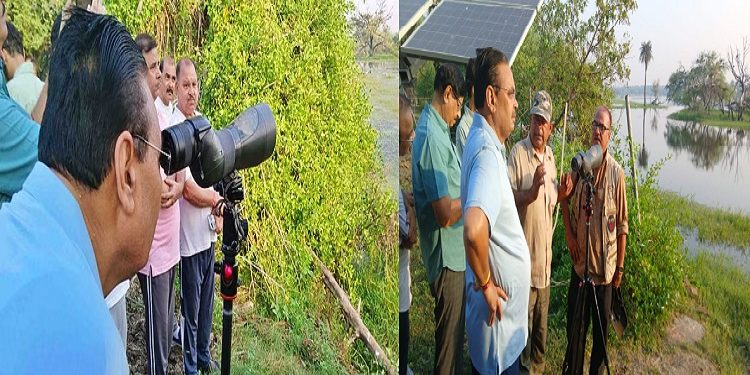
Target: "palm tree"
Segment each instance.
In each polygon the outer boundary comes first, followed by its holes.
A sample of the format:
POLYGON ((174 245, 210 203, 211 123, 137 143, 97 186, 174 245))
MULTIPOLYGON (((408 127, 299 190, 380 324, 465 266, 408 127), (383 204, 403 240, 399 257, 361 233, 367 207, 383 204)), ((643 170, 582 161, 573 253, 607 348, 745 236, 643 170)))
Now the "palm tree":
POLYGON ((652 46, 651 41, 642 42, 640 53, 639 61, 644 63, 645 67, 644 76, 644 107, 646 104, 646 81, 647 83, 646 77, 647 73, 648 65, 653 59, 652 52, 652 46))

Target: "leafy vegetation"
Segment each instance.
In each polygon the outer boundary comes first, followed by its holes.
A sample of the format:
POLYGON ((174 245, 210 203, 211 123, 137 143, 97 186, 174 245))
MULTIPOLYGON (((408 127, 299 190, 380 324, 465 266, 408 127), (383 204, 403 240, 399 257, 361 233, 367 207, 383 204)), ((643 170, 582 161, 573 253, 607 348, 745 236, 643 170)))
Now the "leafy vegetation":
MULTIPOLYGON (((243 284, 237 303, 254 306, 245 313, 283 323, 292 334, 283 344, 317 372, 341 373, 341 366, 360 373, 378 371, 379 366, 362 344, 348 341, 349 334, 336 301, 328 298, 312 253, 321 258, 359 309, 363 319, 390 358, 395 358, 398 327, 392 323, 397 301, 397 264, 395 232, 396 201, 382 187, 382 165, 376 145, 376 134, 367 121, 371 110, 354 57, 355 44, 345 16, 353 9, 350 2, 339 0, 313 1, 216 1, 190 0, 144 1, 110 0, 106 7, 134 33, 149 32, 158 40, 162 55, 193 58, 197 64, 202 94, 199 107, 216 128, 227 126, 243 109, 263 101, 271 106, 277 122, 277 141, 274 155, 261 166, 241 172, 247 195, 242 208, 250 223, 249 244, 239 259, 243 284), (301 355, 310 350, 321 353, 319 357, 301 355), (314 358, 328 358, 322 362, 321 366, 314 358), (330 364, 337 359, 343 364, 330 364)), ((263 327, 239 327, 238 344, 252 340, 244 335, 259 333, 263 327)), ((235 354, 235 358, 251 361, 261 355, 235 354)))
POLYGON ((668 115, 668 118, 675 120, 697 123, 719 127, 727 128, 746 129, 750 129, 750 120, 739 121, 731 119, 728 113, 722 114, 720 110, 714 109, 707 111, 698 110, 698 111, 686 108, 668 115))
POLYGON ((714 51, 705 51, 700 53, 689 71, 682 66, 675 72, 671 74, 666 88, 668 99, 675 103, 687 106, 694 111, 707 111, 717 107, 724 111, 724 107, 731 99, 733 92, 723 73, 727 63, 714 51))
POLYGON ((50 54, 49 48, 50 44, 51 28, 55 18, 64 4, 66 0, 7 0, 5 3, 7 16, 7 20, 12 22, 22 34, 24 47, 26 54, 34 59, 38 66, 38 70, 43 80, 46 75, 47 69, 49 64, 50 54))

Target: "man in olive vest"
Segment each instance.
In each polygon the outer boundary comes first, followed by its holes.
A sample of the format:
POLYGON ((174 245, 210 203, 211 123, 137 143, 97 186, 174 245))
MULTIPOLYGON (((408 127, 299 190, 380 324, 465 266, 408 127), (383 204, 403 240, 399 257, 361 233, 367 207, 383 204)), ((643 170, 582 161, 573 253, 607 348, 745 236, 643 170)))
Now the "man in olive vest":
POLYGON ((622 281, 628 224, 624 171, 607 150, 612 131, 612 117, 608 108, 601 106, 596 111, 592 125, 592 145, 599 144, 603 151, 602 164, 592 170, 594 191, 591 204, 593 210, 587 237, 585 205, 587 188, 582 178, 574 177, 574 191, 570 198, 562 202, 563 218, 566 230, 566 240, 574 267, 571 276, 568 295, 567 330, 568 348, 579 338, 577 332, 573 332, 572 323, 582 318, 584 326, 583 335, 587 334, 589 321, 593 321, 593 342, 589 373, 599 373, 605 356, 608 327, 613 288, 619 288, 622 281), (598 321, 594 320, 597 313, 590 287, 580 287, 586 267, 593 283, 598 305, 598 321), (576 301, 579 293, 587 293, 582 317, 574 315, 576 301))

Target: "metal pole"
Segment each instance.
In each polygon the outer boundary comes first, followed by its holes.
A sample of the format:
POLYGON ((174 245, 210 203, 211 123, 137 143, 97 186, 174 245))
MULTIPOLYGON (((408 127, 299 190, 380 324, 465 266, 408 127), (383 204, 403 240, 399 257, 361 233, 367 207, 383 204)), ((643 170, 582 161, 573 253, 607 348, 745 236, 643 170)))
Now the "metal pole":
POLYGON ((637 214, 639 225, 641 221, 641 215, 639 201, 638 186, 637 169, 635 165, 635 157, 634 144, 632 134, 631 120, 630 113, 629 95, 625 94, 625 101, 626 113, 628 129, 628 141, 630 149, 630 155, 631 167, 633 182, 634 195, 636 200, 637 214))
MULTIPOLYGON (((558 180, 558 186, 561 181, 563 168, 564 164, 564 153, 566 141, 566 129, 568 110, 569 103, 567 101, 565 104, 563 122, 562 139, 562 143, 560 160, 560 164, 558 180)), ((554 232, 557 224, 560 210, 560 205, 558 204, 555 210, 555 217, 554 222, 552 227, 554 232)))

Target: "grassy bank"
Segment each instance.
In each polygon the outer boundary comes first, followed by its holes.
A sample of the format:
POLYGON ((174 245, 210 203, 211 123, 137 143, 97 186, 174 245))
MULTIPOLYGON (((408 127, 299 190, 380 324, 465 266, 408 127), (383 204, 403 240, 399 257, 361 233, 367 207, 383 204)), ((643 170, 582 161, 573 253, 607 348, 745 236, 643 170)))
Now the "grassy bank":
POLYGON ((697 297, 687 297, 681 309, 684 313, 701 322, 705 329, 706 333, 698 348, 719 368, 719 373, 750 373, 750 276, 732 265, 728 260, 703 253, 690 262, 691 271, 688 276, 699 292, 697 297))
POLYGON ((700 123, 713 126, 739 129, 750 130, 750 116, 747 116, 746 120, 741 121, 730 120, 728 113, 723 116, 719 110, 711 110, 706 112, 693 111, 687 108, 671 114, 667 117, 674 120, 700 123))
MULTIPOLYGON (((650 109, 660 109, 667 108, 667 104, 657 104, 647 103, 645 106, 642 101, 638 101, 637 99, 630 100, 630 109, 644 109, 642 108, 650 109)), ((620 98, 615 98, 612 102, 613 109, 620 109, 625 108, 625 100, 620 98)))
POLYGON ((714 244, 726 244, 741 248, 750 248, 750 217, 737 212, 713 208, 701 204, 672 192, 661 191, 657 193, 663 203, 658 209, 661 216, 672 216, 680 227, 698 231, 698 238, 702 241, 714 244))

